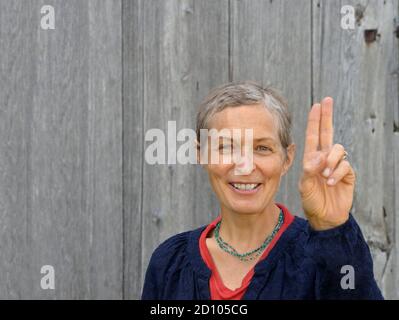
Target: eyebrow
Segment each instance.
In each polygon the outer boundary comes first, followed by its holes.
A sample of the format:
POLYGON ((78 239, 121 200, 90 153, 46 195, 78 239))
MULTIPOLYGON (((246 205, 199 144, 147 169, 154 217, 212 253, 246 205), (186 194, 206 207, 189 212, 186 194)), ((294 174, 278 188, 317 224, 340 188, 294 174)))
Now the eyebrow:
POLYGON ((271 137, 260 137, 262 138, 253 139, 256 141, 271 140, 269 141, 275 142, 275 140, 271 137))
MULTIPOLYGON (((273 138, 269 136, 265 137, 262 137, 254 139, 254 141, 259 142, 265 140, 267 140, 275 143, 275 142, 274 138, 273 138)), ((223 135, 219 136, 219 138, 223 138, 228 140, 232 140, 233 138, 229 136, 228 136, 223 135)))

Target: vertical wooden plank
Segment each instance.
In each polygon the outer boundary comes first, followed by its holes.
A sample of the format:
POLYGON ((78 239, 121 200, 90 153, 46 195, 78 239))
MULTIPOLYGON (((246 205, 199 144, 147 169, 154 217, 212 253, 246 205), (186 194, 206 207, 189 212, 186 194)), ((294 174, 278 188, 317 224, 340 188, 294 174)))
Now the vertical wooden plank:
POLYGON ((309 1, 284 1, 245 0, 247 1, 231 1, 231 46, 232 76, 233 80, 254 80, 265 85, 271 84, 279 90, 287 99, 289 103, 289 109, 292 114, 293 123, 292 134, 294 142, 297 146, 296 159, 290 170, 282 180, 276 201, 284 203, 295 215, 303 216, 299 193, 297 187, 302 164, 305 125, 308 111, 311 105, 311 6, 309 1))
MULTIPOLYGON (((328 1, 314 1, 313 10, 314 40, 313 51, 313 88, 316 100, 329 94, 335 98, 335 109, 334 120, 336 141, 343 144, 348 151, 357 176, 357 181, 353 212, 360 224, 371 249, 375 264, 375 273, 379 284, 387 269, 387 262, 393 250, 397 250, 393 242, 395 231, 395 220, 398 211, 395 206, 394 185, 394 161, 392 156, 393 140, 393 129, 392 122, 395 104, 391 102, 397 101, 398 89, 391 86, 392 74, 398 70, 397 41, 394 32, 394 19, 398 9, 398 1, 394 0, 376 1, 348 1, 344 2, 328 1), (355 7, 357 22, 354 30, 341 29, 341 8, 344 4, 355 7), (365 30, 375 30, 376 37, 375 41, 367 42, 365 36, 365 30)), ((388 298, 398 297, 398 293, 383 287, 384 294, 388 298)))
MULTIPOLYGON (((195 117, 198 104, 211 88, 228 81, 228 1, 201 1, 154 1, 143 1, 144 8, 143 73, 144 133, 151 128, 160 128, 167 134, 168 121, 176 121, 177 132, 183 128, 195 128, 195 117)), ((218 214, 218 207, 211 193, 207 177, 199 166, 191 165, 150 165, 144 162, 143 171, 142 236, 142 276, 147 268, 149 257, 157 245, 168 237, 182 231, 191 229, 207 223, 218 214)), ((132 211, 125 214, 138 214, 132 211)), ((141 101, 139 93, 137 101, 141 101)), ((133 137, 124 137, 131 140, 133 137)), ((125 69, 130 67, 125 64, 125 69)))
POLYGON ((8 116, 1 123, 2 137, 7 137, 1 146, 1 172, 6 178, 1 184, 3 189, 15 190, 1 195, 2 244, 0 266, 2 277, 0 295, 4 298, 64 299, 107 298, 122 298, 122 159, 121 136, 122 125, 121 110, 121 12, 120 1, 70 1, 1 1, 1 37, 2 67, 6 72, 1 79, 3 110, 8 116), (55 30, 41 30, 40 25, 40 8, 46 4, 55 8, 55 30), (55 290, 42 290, 40 286, 40 270, 43 265, 52 265, 55 270, 55 290))
MULTIPOLYGON (((398 251, 399 236, 398 232, 395 232, 394 235, 391 251, 389 252, 382 276, 381 283, 386 299, 397 299, 399 295, 398 291, 399 275, 398 269, 399 263, 399 249, 398 251)), ((399 133, 394 131, 393 138, 393 149, 394 171, 391 173, 395 180, 393 189, 394 191, 393 197, 394 203, 394 215, 395 213, 393 229, 398 230, 399 228, 399 220, 397 216, 399 212, 399 170, 398 166, 399 160, 399 133)))
POLYGON ((139 0, 135 1, 123 1, 123 18, 122 22, 123 38, 123 131, 123 147, 124 151, 123 160, 124 209, 124 299, 137 299, 141 298, 142 264, 142 213, 144 144, 143 117, 144 94, 143 90, 144 68, 144 60, 143 39, 145 31, 143 12, 143 1, 139 0))
MULTIPOLYGON (((390 250, 387 255, 387 261, 385 265, 382 274, 381 284, 383 288, 386 298, 394 299, 398 299, 399 295, 398 287, 399 283, 399 232, 399 164, 399 73, 399 38, 396 34, 396 37, 392 43, 392 58, 388 60, 389 65, 388 69, 389 75, 386 83, 387 87, 387 94, 386 94, 388 114, 385 123, 388 138, 392 133, 392 141, 388 140, 387 142, 392 144, 392 158, 387 155, 387 159, 392 159, 392 163, 393 171, 385 169, 384 174, 385 185, 387 189, 391 188, 393 192, 385 193, 384 203, 393 202, 392 213, 389 217, 389 221, 391 233, 389 238, 390 250)), ((394 1, 393 6, 395 20, 394 28, 397 28, 399 21, 399 1, 394 1)))
MULTIPOLYGON (((30 156, 32 147, 31 124, 33 114, 32 105, 34 94, 34 85, 37 73, 36 62, 36 53, 38 46, 35 37, 36 28, 32 28, 31 23, 37 26, 39 22, 35 8, 32 2, 26 3, 22 1, 4 1, 0 2, 0 50, 1 54, 0 65, 0 170, 1 179, 0 184, 0 299, 19 299, 31 294, 34 286, 30 272, 32 268, 32 255, 30 255, 31 227, 32 213, 30 209, 31 203, 31 169, 30 156)), ((36 280, 40 277, 40 269, 35 270, 36 280)), ((39 285, 39 282, 35 281, 35 286, 39 285)))
POLYGON ((88 116, 88 132, 86 160, 88 165, 86 173, 88 198, 86 204, 86 214, 89 214, 91 231, 89 250, 86 254, 86 258, 90 267, 90 298, 101 299, 121 299, 123 295, 123 225, 122 136, 123 123, 122 116, 122 10, 121 0, 90 0, 88 8, 89 17, 88 68, 89 77, 88 116))

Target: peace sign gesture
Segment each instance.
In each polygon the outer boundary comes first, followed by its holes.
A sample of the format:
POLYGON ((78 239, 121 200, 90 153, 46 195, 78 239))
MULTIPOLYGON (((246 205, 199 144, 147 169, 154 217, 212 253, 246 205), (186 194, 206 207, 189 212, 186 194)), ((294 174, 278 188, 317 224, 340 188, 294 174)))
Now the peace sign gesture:
POLYGON ((344 223, 349 217, 349 213, 353 200, 355 181, 355 174, 349 162, 344 159, 346 154, 343 146, 339 144, 333 144, 333 99, 329 97, 325 97, 321 103, 317 103, 313 105, 308 117, 305 146, 303 160, 303 172, 298 185, 301 197, 303 209, 312 227, 316 230, 324 230, 332 228, 344 223))

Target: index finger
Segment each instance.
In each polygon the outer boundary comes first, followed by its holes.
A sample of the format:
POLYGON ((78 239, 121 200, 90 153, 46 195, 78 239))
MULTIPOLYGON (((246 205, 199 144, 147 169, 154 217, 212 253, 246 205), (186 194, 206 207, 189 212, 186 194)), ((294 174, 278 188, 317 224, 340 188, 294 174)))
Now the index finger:
POLYGON ((321 104, 317 103, 312 106, 310 113, 309 111, 306 133, 305 144, 304 150, 305 154, 308 153, 312 152, 317 151, 319 144, 319 131, 321 115, 321 104))

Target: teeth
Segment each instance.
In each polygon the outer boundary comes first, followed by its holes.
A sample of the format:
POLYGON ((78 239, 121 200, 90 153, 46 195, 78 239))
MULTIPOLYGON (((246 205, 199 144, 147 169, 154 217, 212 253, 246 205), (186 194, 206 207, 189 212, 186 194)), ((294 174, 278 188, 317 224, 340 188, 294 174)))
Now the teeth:
POLYGON ((233 184, 233 185, 236 189, 243 190, 251 190, 255 189, 258 185, 259 184, 233 184))

